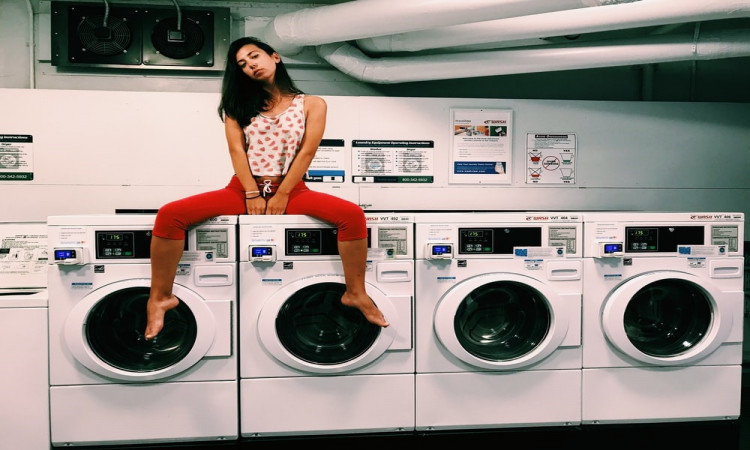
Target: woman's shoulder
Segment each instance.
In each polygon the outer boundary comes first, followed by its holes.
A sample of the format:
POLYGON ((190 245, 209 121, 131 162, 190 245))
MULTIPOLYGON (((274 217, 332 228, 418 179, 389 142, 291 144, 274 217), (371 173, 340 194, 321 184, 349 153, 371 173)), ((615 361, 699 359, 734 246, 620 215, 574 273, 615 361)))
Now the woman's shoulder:
POLYGON ((325 100, 321 97, 312 95, 303 94, 304 102, 304 106, 306 111, 315 110, 320 110, 325 111, 327 107, 325 100))
POLYGON ((317 105, 325 105, 326 103, 324 99, 322 97, 314 95, 306 94, 299 94, 300 97, 303 98, 305 103, 308 104, 306 103, 317 105))

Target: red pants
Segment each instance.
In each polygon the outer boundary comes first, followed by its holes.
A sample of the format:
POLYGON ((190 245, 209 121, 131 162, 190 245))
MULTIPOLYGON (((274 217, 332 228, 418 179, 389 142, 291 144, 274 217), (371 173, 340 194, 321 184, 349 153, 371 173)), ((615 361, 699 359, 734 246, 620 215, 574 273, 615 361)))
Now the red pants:
MULTIPOLYGON (((158 211, 152 235, 168 239, 184 239, 186 229, 192 225, 220 215, 238 215, 247 213, 245 201, 244 189, 237 177, 233 176, 225 188, 188 197, 165 204, 158 211)), ((333 224, 338 230, 338 240, 343 241, 362 239, 367 237, 366 221, 363 210, 356 204, 332 195, 310 190, 302 180, 290 193, 286 214, 307 215, 333 224)))

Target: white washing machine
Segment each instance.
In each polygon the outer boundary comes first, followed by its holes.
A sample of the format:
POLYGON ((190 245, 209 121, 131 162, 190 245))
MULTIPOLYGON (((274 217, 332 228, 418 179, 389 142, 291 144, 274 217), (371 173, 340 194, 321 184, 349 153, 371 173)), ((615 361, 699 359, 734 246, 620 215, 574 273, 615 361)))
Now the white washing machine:
POLYGON ((52 216, 48 218, 51 264, 49 271, 50 404, 51 440, 54 446, 220 440, 238 439, 238 361, 236 339, 237 273, 237 216, 220 216, 189 229, 174 286, 174 293, 181 301, 178 307, 167 312, 163 331, 151 341, 144 340, 145 310, 150 284, 150 238, 155 215, 116 215, 52 216))
POLYGON ((447 213, 420 213, 415 217, 416 269, 415 315, 416 337, 416 430, 424 430, 575 425, 580 423, 581 358, 582 230, 580 215, 573 213, 488 213, 467 214, 447 213))
POLYGON ((0 359, 2 366, 0 373, 0 437, 0 450, 33 449, 49 449, 48 353, 47 288, 48 251, 46 222, 1 222, 0 227, 0 359))
POLYGON ((611 212, 584 214, 583 378, 582 401, 582 424, 736 419, 740 412, 743 302, 743 260, 744 216, 740 213, 680 213, 611 212))
POLYGON ((412 319, 414 283, 413 218, 407 214, 368 214, 369 247, 366 280, 367 292, 391 324, 384 329, 367 322, 359 311, 342 305, 340 299, 345 289, 343 272, 337 248, 336 227, 304 215, 261 216, 251 215, 240 216, 240 430, 243 437, 409 431, 414 429, 414 355, 412 319))

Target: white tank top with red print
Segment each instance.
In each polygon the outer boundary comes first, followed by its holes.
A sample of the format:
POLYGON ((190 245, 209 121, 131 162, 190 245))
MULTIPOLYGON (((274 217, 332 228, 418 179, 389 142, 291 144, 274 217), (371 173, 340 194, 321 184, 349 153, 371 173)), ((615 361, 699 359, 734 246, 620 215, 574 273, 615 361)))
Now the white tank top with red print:
POLYGON ((247 145, 247 154, 251 171, 254 176, 280 176, 286 174, 299 148, 305 129, 304 104, 304 95, 300 94, 295 96, 290 106, 283 112, 274 117, 270 117, 260 114, 252 118, 249 125, 244 128, 244 132, 247 145))

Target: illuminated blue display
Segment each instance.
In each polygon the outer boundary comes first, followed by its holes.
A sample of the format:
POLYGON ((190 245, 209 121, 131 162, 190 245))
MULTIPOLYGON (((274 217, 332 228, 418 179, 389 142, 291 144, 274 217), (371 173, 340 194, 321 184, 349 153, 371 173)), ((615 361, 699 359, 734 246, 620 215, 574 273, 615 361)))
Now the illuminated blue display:
POLYGON ((435 245, 433 246, 432 247, 432 255, 436 256, 446 254, 448 254, 452 252, 452 246, 450 245, 435 245))
POLYGON ((71 249, 64 249, 62 250, 55 250, 54 255, 55 260, 64 260, 69 259, 76 258, 76 251, 71 249))
POLYGON ((270 247, 253 247, 252 250, 252 256, 255 257, 268 256, 272 255, 272 248, 270 247))
POLYGON ((617 244, 605 244, 604 247, 604 251, 606 254, 622 252, 623 250, 623 245, 619 243, 615 243, 617 244))

